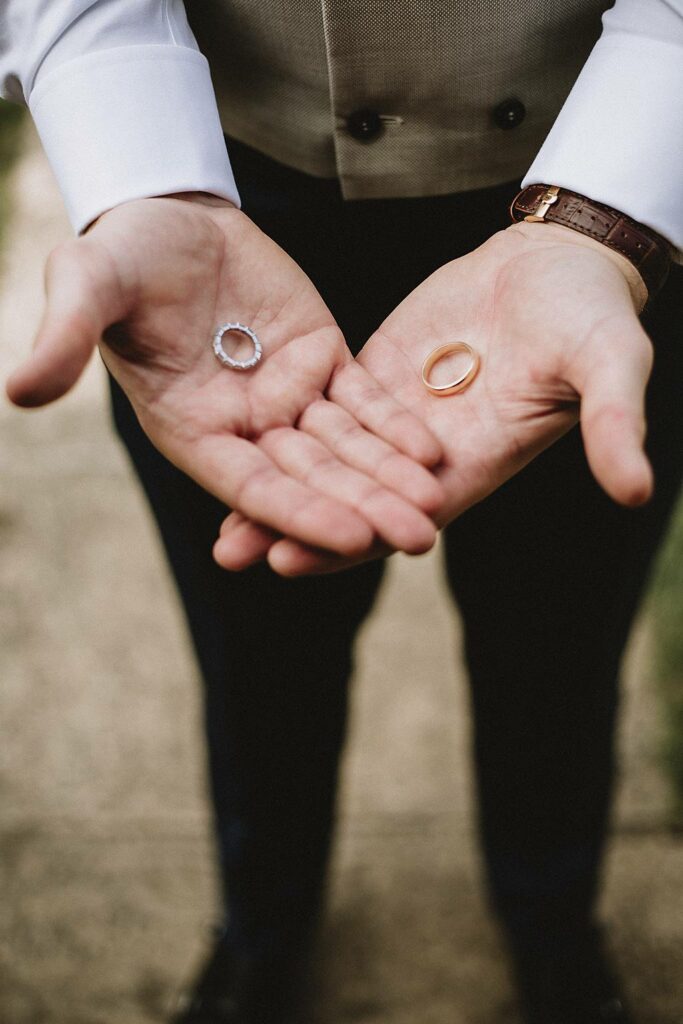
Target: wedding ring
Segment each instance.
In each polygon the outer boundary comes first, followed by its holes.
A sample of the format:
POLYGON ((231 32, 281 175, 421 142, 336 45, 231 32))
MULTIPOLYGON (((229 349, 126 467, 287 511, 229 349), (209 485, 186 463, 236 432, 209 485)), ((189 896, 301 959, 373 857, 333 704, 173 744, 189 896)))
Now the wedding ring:
POLYGON ((468 387, 477 375, 480 365, 480 356, 468 343, 458 342, 436 348, 426 358, 422 367, 422 380, 426 388, 433 394, 439 396, 449 395, 463 390, 468 387), (465 353, 470 357, 469 364, 462 374, 455 379, 442 385, 437 385, 430 382, 429 375, 435 364, 445 357, 457 353, 465 353))
POLYGON ((246 325, 236 322, 221 324, 214 333, 212 345, 214 353, 221 364, 231 369, 240 370, 247 370, 252 368, 261 360, 263 352, 261 343, 253 330, 246 325), (254 347, 253 355, 248 360, 237 360, 227 354, 222 346, 222 339, 225 334, 232 331, 248 336, 254 347))

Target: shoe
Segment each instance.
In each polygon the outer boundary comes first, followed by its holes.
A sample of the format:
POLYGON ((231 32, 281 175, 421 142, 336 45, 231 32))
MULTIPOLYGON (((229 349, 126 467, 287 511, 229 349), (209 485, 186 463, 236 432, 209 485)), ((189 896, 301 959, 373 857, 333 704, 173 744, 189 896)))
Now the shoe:
POLYGON ((520 996, 525 1024, 633 1024, 618 978, 607 957, 599 927, 592 926, 569 939, 550 943, 531 949, 512 949, 513 963, 520 996))
POLYGON ((223 936, 216 939, 208 957, 188 990, 178 997, 169 1024, 299 1024, 303 1024, 304 982, 306 972, 302 959, 289 956, 263 961, 250 960, 236 955, 223 936))

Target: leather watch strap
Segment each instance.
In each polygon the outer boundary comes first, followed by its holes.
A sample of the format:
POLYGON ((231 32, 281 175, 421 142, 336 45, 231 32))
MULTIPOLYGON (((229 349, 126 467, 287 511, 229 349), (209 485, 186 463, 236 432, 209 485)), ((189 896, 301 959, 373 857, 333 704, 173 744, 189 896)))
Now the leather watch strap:
POLYGON ((561 187, 535 184, 524 188, 511 203, 510 212, 513 221, 551 222, 567 226, 604 244, 627 258, 641 274, 651 299, 663 285, 668 275, 671 260, 669 243, 654 231, 612 208, 561 187))

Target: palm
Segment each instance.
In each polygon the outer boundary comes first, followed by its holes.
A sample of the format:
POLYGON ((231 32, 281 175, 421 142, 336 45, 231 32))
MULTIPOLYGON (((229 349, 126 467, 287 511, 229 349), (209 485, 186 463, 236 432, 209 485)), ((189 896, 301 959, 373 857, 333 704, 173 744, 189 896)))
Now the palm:
MULTIPOLYGON (((640 433, 642 394, 650 363, 650 345, 637 320, 627 284, 612 259, 551 234, 554 244, 536 245, 536 238, 516 229, 500 233, 475 252, 436 271, 395 309, 370 339, 357 359, 371 374, 430 428, 441 442, 444 455, 437 473, 447 497, 436 521, 445 524, 498 487, 581 418, 589 460, 598 479, 617 500, 633 504, 647 496, 649 473, 632 435, 640 433), (421 381, 421 364, 432 349, 454 341, 466 341, 481 353, 481 372, 467 391, 443 398, 429 393, 421 381)), ((284 540, 271 549, 270 560, 280 571, 296 573, 343 567, 343 560, 326 558, 284 540)), ((228 527, 224 544, 227 553, 231 541, 228 527)))
MULTIPOLYGON (((517 288, 518 280, 542 281, 540 261, 547 267, 547 257, 533 252, 513 266, 501 260, 499 274, 481 274, 482 252, 477 252, 440 269, 405 299, 367 343, 358 360, 431 428, 443 444, 444 458, 438 473, 448 496, 440 518, 445 523, 488 494, 571 427, 578 420, 578 395, 564 374, 563 360, 569 345, 578 347, 582 340, 569 310, 558 309, 557 299, 541 287, 537 295, 517 288), (467 341, 482 355, 482 370, 470 388, 458 395, 442 397, 430 394, 420 379, 422 361, 433 348, 458 340, 467 341), (557 332, 551 335, 546 325, 557 322, 557 332)), ((448 374, 446 363, 431 372, 448 374)))
MULTIPOLYGON (((256 438, 265 447, 270 431, 293 427, 303 410, 322 396, 334 373, 352 360, 335 321, 310 281, 283 252, 235 209, 220 209, 205 217, 203 238, 188 230, 197 213, 177 203, 161 225, 151 210, 141 226, 134 204, 112 212, 102 228, 128 236, 127 218, 134 218, 140 257, 154 266, 155 274, 144 273, 144 266, 127 268, 145 283, 126 322, 106 332, 102 353, 108 368, 131 397, 144 429, 161 451, 194 476, 198 468, 239 455, 240 440, 256 438), (266 356, 255 372, 229 371, 216 360, 209 343, 216 326, 229 320, 249 324, 262 340, 266 356), (229 253, 224 245, 226 235, 231 239, 229 253)), ((110 237, 98 238, 106 246, 110 237)))
POLYGON ((430 427, 442 443, 445 458, 439 474, 448 498, 441 519, 445 523, 491 492, 576 423, 581 410, 589 457, 604 486, 619 500, 630 502, 629 479, 621 480, 620 449, 617 437, 606 449, 590 432, 596 409, 591 383, 604 383, 608 393, 599 392, 599 410, 622 420, 624 411, 608 404, 613 344, 607 344, 610 333, 617 342, 621 363, 632 360, 646 369, 650 361, 649 342, 637 323, 628 289, 613 262, 601 254, 568 244, 529 246, 524 232, 506 231, 469 256, 441 268, 404 300, 367 344, 359 358, 363 365, 430 427), (420 364, 431 349, 455 340, 466 340, 482 354, 482 370, 470 389, 456 396, 435 397, 426 390, 419 377, 420 364), (403 358, 389 357, 398 350, 403 358))
POLYGON ((48 269, 48 301, 34 359, 8 386, 13 398, 23 404, 42 404, 69 388, 99 335, 104 362, 131 400, 143 428, 154 444, 175 464, 221 500, 263 524, 310 543, 348 554, 366 550, 377 535, 405 550, 425 550, 434 540, 434 526, 419 505, 431 511, 442 500, 441 490, 422 464, 437 460, 440 449, 426 428, 398 406, 352 359, 334 319, 307 276, 241 212, 226 204, 207 205, 172 198, 135 201, 108 212, 87 235, 57 250, 48 269), (214 356, 210 342, 217 325, 231 320, 248 324, 258 333, 264 349, 264 360, 250 372, 225 369, 214 356), (323 397, 334 379, 340 399, 336 404, 323 397), (298 429, 305 410, 311 429, 298 429))

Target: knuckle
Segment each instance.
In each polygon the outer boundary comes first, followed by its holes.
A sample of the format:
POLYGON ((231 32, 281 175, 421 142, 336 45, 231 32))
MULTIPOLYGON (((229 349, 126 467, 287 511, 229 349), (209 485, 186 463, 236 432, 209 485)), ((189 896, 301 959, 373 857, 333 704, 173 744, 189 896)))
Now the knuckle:
POLYGON ((265 451, 271 452, 275 452, 280 450, 283 444, 286 444, 290 429, 283 426, 273 427, 264 432, 261 436, 259 444, 265 451))
POLYGON ((279 474, 273 466, 261 466, 248 473, 238 484, 235 491, 235 499, 233 503, 236 506, 246 506, 262 497, 264 492, 269 493, 272 502, 272 487, 276 482, 279 474))
POLYGON ((336 470, 341 470, 340 462, 330 453, 319 452, 311 458, 309 468, 306 475, 307 479, 316 476, 320 476, 332 473, 336 470))
POLYGON ((317 399, 305 408, 298 421, 298 426, 304 429, 313 429, 321 425, 325 421, 327 411, 325 407, 328 403, 323 399, 317 399))
POLYGON ((383 423, 386 427, 391 426, 399 426, 402 422, 406 423, 406 419, 409 415, 406 410, 393 402, 388 402, 383 419, 383 423))
POLYGON ((631 419, 633 415, 631 410, 622 402, 613 400, 605 402, 588 413, 584 418, 584 424, 589 430, 593 430, 605 427, 610 430, 631 419))
POLYGON ((75 248, 78 244, 78 241, 74 239, 68 239, 58 243, 50 252, 47 257, 46 264, 47 268, 52 268, 63 260, 71 257, 75 252, 75 248))
POLYGON ((380 485, 373 483, 369 483, 363 497, 363 505, 369 508, 380 508, 389 511, 394 511, 400 503, 400 499, 380 485))
POLYGON ((361 444, 369 439, 367 432, 355 421, 350 421, 343 424, 340 429, 338 437, 339 449, 350 453, 350 452, 356 449, 359 443, 361 444))
POLYGON ((67 252, 71 242, 69 241, 59 243, 56 247, 51 250, 46 259, 44 269, 44 281, 46 289, 49 288, 50 283, 60 268, 68 258, 67 252))

